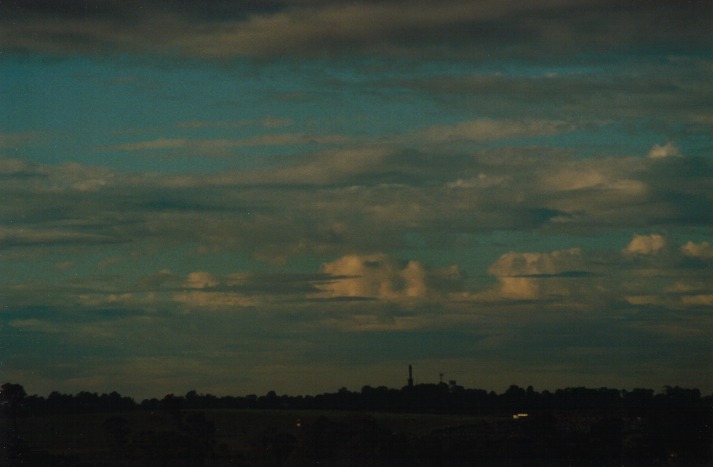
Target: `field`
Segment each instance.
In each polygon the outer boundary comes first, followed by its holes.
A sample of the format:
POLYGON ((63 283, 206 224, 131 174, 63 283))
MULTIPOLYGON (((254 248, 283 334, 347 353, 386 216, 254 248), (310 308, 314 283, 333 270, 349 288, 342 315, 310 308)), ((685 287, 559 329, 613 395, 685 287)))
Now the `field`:
POLYGON ((355 413, 332 411, 250 410, 187 410, 179 413, 139 411, 120 413, 96 413, 62 414, 22 418, 18 421, 19 435, 26 449, 25 459, 47 460, 60 465, 122 465, 128 460, 137 465, 149 464, 148 459, 170 461, 172 452, 185 451, 194 463, 187 461, 188 465, 291 465, 289 457, 297 451, 310 451, 324 447, 340 449, 345 441, 358 449, 363 447, 365 437, 372 438, 366 447, 374 451, 381 440, 388 438, 415 441, 436 432, 465 426, 509 424, 508 419, 497 417, 481 417, 462 415, 434 414, 355 413), (187 446, 193 443, 201 444, 201 437, 205 442, 205 450, 198 453, 187 446))
POLYGON ((635 419, 627 420, 603 414, 534 414, 518 421, 511 417, 444 414, 379 413, 305 410, 165 410, 106 413, 59 414, 19 418, 14 452, 8 458, 18 465, 65 466, 113 465, 132 466, 314 466, 464 466, 468 465, 513 466, 559 465, 640 466, 658 464, 687 466, 704 465, 710 452, 693 453, 689 447, 702 445, 688 436, 677 439, 650 432, 635 419))

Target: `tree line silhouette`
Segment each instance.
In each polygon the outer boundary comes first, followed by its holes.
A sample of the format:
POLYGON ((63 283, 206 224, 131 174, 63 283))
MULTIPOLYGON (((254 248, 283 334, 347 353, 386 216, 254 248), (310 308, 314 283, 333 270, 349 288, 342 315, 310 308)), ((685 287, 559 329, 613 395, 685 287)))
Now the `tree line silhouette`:
POLYGON ((656 410, 713 407, 713 394, 702 397, 701 390, 668 385, 658 394, 652 389, 640 388, 629 390, 577 387, 538 392, 531 387, 523 388, 513 384, 501 394, 481 389, 469 389, 453 384, 422 384, 395 389, 382 386, 378 387, 364 386, 358 393, 341 387, 337 392, 303 396, 277 395, 275 391, 270 391, 264 395, 220 396, 199 393, 193 389, 181 397, 170 393, 161 399, 151 398, 137 403, 133 398, 122 396, 116 392, 99 394, 83 391, 73 395, 53 391, 46 398, 38 395, 28 395, 20 384, 4 383, 0 389, 0 401, 6 412, 19 410, 30 415, 69 413, 120 412, 137 410, 184 409, 241 409, 340 410, 382 412, 496 414, 512 412, 557 411, 612 411, 643 414, 656 410))
POLYGON ((347 389, 311 396, 277 395, 273 390, 264 395, 218 396, 190 391, 182 396, 172 395, 138 401, 114 392, 107 394, 80 392, 74 395, 52 392, 46 397, 28 395, 20 384, 7 383, 0 386, 0 433, 3 437, 0 465, 123 465, 199 466, 204 465, 262 466, 352 465, 393 466, 508 465, 512 466, 549 465, 709 465, 713 459, 713 395, 702 396, 700 390, 667 385, 658 393, 651 389, 626 390, 578 387, 539 392, 513 385, 501 394, 480 389, 469 389, 453 384, 422 384, 399 389, 365 386, 358 393, 347 389), (52 424, 68 417, 84 420, 104 420, 95 428, 103 432, 103 441, 93 449, 95 458, 85 459, 78 454, 64 455, 29 445, 22 427, 38 422, 52 424), (229 443, 216 426, 216 421, 234 414, 253 413, 272 422, 270 426, 252 427, 246 421, 246 445, 239 449, 229 443), (394 429, 379 413, 447 417, 454 425, 436 426, 425 434, 394 429), (297 418, 297 424, 277 422, 297 418))

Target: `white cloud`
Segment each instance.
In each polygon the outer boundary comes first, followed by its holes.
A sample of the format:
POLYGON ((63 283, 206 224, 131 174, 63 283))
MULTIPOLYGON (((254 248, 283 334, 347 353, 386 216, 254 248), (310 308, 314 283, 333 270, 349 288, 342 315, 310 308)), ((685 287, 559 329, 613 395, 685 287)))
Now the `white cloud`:
POLYGON ((322 265, 322 272, 335 276, 334 281, 321 284, 317 287, 322 291, 321 296, 330 297, 372 298, 391 301, 428 299, 444 292, 436 284, 447 287, 447 283, 460 279, 460 272, 456 266, 438 269, 428 269, 423 263, 413 260, 403 262, 384 254, 374 254, 372 255, 348 255, 322 265))
POLYGON ((570 249, 554 251, 550 253, 530 252, 521 253, 511 251, 501 256, 487 271, 491 274, 500 277, 508 276, 531 275, 555 275, 568 271, 579 270, 582 266, 582 256, 580 248, 572 248, 570 249))
POLYGON ((659 294, 655 293, 638 295, 629 295, 624 298, 629 304, 637 306, 658 306, 678 310, 690 308, 703 307, 708 307, 713 305, 713 293, 700 292, 671 294, 659 294))
POLYGON ((498 299, 516 300, 535 300, 541 298, 542 292, 541 281, 534 278, 514 277, 499 277, 497 289, 495 295, 498 299))
POLYGON ((185 287, 192 289, 201 289, 213 287, 216 287, 219 283, 218 277, 213 274, 206 272, 200 271, 189 273, 184 284, 185 287))
POLYGON ((497 186, 505 182, 505 177, 493 176, 483 173, 479 173, 476 177, 466 179, 460 178, 446 184, 447 187, 453 189, 483 189, 497 186))
POLYGON ((231 292, 206 292, 198 290, 178 293, 173 296, 174 301, 184 306, 186 311, 205 309, 210 310, 222 310, 243 307, 256 306, 262 301, 255 297, 248 297, 242 294, 231 292))
POLYGON ((666 245, 666 241, 664 237, 658 234, 642 235, 634 234, 633 238, 625 248, 624 253, 628 255, 651 255, 656 254, 662 251, 666 245))
POLYGON ((198 309, 219 310, 240 307, 253 306, 266 301, 266 297, 252 296, 229 288, 240 284, 240 274, 226 275, 222 276, 202 271, 188 273, 183 285, 187 290, 173 295, 173 300, 183 305, 185 310, 189 311, 198 309))
POLYGON ((521 253, 512 251, 504 254, 488 268, 488 273, 497 277, 497 283, 488 289, 474 296, 475 301, 524 300, 539 300, 551 298, 569 296, 576 289, 582 299, 582 289, 573 283, 572 279, 584 273, 585 265, 581 250, 577 247, 564 250, 557 250, 549 253, 533 252, 527 252, 521 253))
POLYGON ((163 309, 166 304, 166 296, 162 294, 153 292, 149 292, 121 291, 108 293, 100 290, 92 293, 82 293, 76 296, 77 301, 75 306, 85 307, 89 309, 94 308, 104 308, 141 310, 152 313, 163 309))
POLYGON ((696 243, 689 241, 681 247, 681 251, 685 256, 702 259, 713 259, 713 248, 709 242, 696 243))
POLYGON ((683 304, 689 306, 713 306, 713 294, 698 294, 696 295, 685 296, 681 298, 683 304))
POLYGON ((627 160, 619 160, 615 161, 603 159, 603 160, 568 161, 543 173, 540 178, 540 186, 546 190, 562 194, 586 190, 590 193, 595 190, 601 193, 600 197, 607 193, 611 193, 620 200, 621 196, 636 197, 646 194, 647 188, 646 184, 632 177, 633 167, 630 167, 627 160))
POLYGON ((673 143, 674 142, 669 141, 663 146, 656 144, 652 147, 648 154, 648 157, 654 159, 658 159, 670 157, 679 157, 682 155, 680 151, 673 143))

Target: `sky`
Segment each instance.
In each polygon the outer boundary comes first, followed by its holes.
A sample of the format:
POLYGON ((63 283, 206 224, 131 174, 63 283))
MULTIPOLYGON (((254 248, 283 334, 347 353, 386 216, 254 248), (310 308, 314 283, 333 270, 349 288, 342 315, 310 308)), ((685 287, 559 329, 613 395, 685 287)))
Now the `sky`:
POLYGON ((415 383, 447 382, 501 392, 512 384, 543 390, 575 386, 660 389, 669 384, 713 391, 713 64, 712 4, 708 1, 508 0, 264 0, 212 1, 16 0, 0 3, 0 381, 22 383, 28 393, 117 391, 137 399, 196 391, 218 395, 309 394, 368 386, 403 387, 412 363, 415 383))

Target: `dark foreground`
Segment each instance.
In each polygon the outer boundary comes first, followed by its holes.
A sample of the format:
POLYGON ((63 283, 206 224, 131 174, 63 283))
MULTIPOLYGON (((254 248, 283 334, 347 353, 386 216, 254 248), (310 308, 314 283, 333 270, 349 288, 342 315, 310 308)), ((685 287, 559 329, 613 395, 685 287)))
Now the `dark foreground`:
POLYGON ((166 396, 163 400, 148 400, 138 404, 115 393, 99 395, 84 392, 72 397, 55 393, 46 398, 25 395, 20 385, 5 384, 0 395, 0 466, 336 466, 658 466, 713 466, 711 397, 701 397, 699 391, 668 388, 665 393, 653 396, 653 391, 618 392, 610 390, 567 389, 548 395, 512 388, 502 395, 488 394, 478 402, 478 393, 438 386, 396 390, 364 388, 360 394, 346 391, 318 396, 314 399, 279 397, 272 393, 264 397, 221 398, 189 392, 185 397, 166 396))
POLYGON ((589 466, 710 465, 710 441, 689 429, 674 434, 665 423, 590 414, 541 414, 515 420, 511 418, 450 415, 243 410, 189 411, 177 413, 139 411, 119 414, 69 414, 25 418, 18 423, 18 432, 8 448, 10 465, 67 466, 79 465, 182 466, 216 465, 221 466, 453 466, 486 465, 491 466, 578 465, 589 466))

